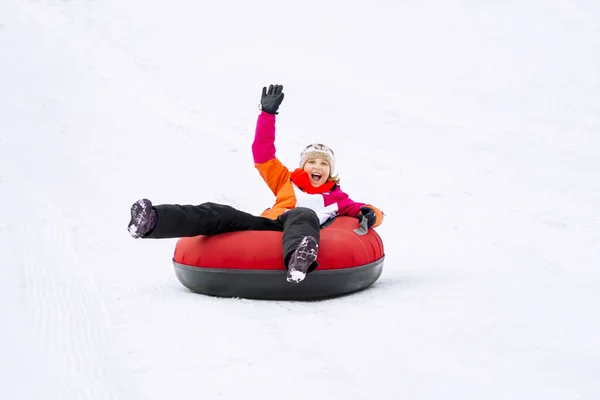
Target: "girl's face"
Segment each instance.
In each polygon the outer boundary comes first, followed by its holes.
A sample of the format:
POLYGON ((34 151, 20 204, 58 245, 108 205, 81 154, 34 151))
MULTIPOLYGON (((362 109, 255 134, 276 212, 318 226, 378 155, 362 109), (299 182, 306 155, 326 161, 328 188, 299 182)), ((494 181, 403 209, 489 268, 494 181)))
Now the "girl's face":
POLYGON ((305 164, 303 170, 308 173, 310 181, 313 187, 317 187, 326 183, 330 175, 331 169, 329 164, 326 160, 318 158, 310 158, 305 164))

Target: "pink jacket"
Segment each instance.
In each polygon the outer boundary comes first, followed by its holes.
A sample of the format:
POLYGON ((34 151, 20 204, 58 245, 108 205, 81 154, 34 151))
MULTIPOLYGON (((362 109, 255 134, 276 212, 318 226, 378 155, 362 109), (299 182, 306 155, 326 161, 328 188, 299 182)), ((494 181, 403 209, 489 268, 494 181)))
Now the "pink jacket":
POLYGON ((375 207, 367 204, 353 201, 337 184, 328 192, 316 194, 309 194, 292 182, 290 170, 286 167, 276 158, 275 139, 275 115, 263 112, 258 117, 254 141, 252 147, 254 163, 260 174, 276 197, 275 204, 260 215, 273 219, 287 211, 296 207, 305 207, 313 210, 319 218, 321 224, 337 215, 344 216, 355 216, 359 213, 359 209, 364 206, 371 208, 375 211, 377 218, 376 227, 383 221, 383 213, 375 207))

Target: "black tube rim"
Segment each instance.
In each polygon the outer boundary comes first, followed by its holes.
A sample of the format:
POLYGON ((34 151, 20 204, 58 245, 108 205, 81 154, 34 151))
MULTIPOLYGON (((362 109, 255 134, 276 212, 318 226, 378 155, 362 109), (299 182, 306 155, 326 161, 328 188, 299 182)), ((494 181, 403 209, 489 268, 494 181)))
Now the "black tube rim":
MULTIPOLYGON (((192 272, 222 274, 233 274, 237 275, 246 274, 252 275, 256 274, 279 275, 284 275, 288 273, 285 269, 277 270, 247 269, 224 268, 192 266, 176 262, 173 258, 173 265, 177 268, 192 272)), ((344 275, 344 273, 354 272, 358 272, 362 270, 367 270, 379 264, 383 263, 385 256, 384 254, 382 257, 370 263, 359 266, 334 269, 317 269, 309 274, 313 276, 324 275, 344 275)))

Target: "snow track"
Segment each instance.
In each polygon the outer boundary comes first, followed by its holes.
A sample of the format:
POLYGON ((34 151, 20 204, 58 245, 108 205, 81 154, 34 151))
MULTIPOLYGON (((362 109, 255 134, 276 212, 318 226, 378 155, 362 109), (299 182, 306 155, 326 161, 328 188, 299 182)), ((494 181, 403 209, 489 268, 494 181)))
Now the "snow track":
POLYGON ((13 76, 2 75, 0 90, 13 96, 3 101, 1 114, 4 128, 0 134, 0 210, 0 235, 2 274, 0 285, 2 297, 2 331, 0 343, 2 350, 2 397, 10 399, 122 399, 129 392, 119 385, 119 368, 111 360, 113 348, 111 326, 102 295, 89 271, 90 259, 81 256, 79 247, 82 221, 76 221, 69 214, 69 193, 53 190, 60 182, 77 178, 77 171, 81 172, 78 160, 65 150, 60 132, 51 122, 53 109, 60 104, 61 91, 57 87, 55 100, 44 89, 44 83, 52 84, 57 75, 41 76, 33 73, 34 62, 48 47, 51 36, 44 37, 44 31, 52 31, 52 16, 45 20, 40 12, 32 13, 36 5, 20 2, 4 4, 0 22, 2 26, 3 65, 19 72, 13 76), (23 83, 35 83, 38 89, 33 93, 23 92, 23 83), (43 121, 34 132, 26 129, 33 124, 33 117, 43 121), (7 53, 7 47, 16 51, 7 53))
MULTIPOLYGON (((73 236, 73 222, 67 220, 58 208, 49 207, 31 196, 34 190, 26 185, 4 181, 3 188, 11 191, 11 197, 2 200, 2 237, 3 275, 0 285, 7 318, 3 324, 6 329, 0 345, 16 356, 8 358, 17 361, 17 368, 3 360, 3 365, 9 372, 7 381, 2 385, 9 398, 80 399, 118 399, 122 393, 118 387, 117 366, 111 363, 111 336, 110 325, 101 294, 95 285, 82 273, 88 262, 80 258, 73 246, 77 241, 73 236), (27 212, 27 222, 36 224, 24 226, 19 221, 23 220, 22 212, 27 212), (31 385, 23 385, 23 377, 32 376, 31 385), (6 210, 20 210, 7 214, 6 210)), ((3 176, 13 175, 14 171, 6 168, 6 164, 1 163, 3 176)))

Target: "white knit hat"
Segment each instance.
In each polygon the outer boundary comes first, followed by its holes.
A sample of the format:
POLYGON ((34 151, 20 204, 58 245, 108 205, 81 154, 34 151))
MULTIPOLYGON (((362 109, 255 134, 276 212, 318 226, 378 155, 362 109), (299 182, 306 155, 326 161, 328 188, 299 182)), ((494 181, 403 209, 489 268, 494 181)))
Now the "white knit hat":
POLYGON ((333 151, 327 146, 323 144, 318 143, 314 143, 309 145, 302 151, 300 161, 300 168, 304 168, 305 163, 310 159, 314 158, 318 158, 326 160, 330 165, 330 176, 335 176, 335 156, 333 151))

